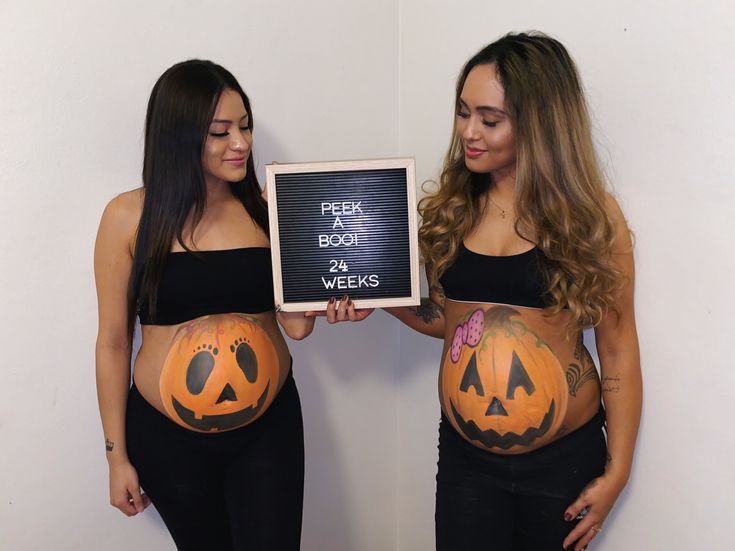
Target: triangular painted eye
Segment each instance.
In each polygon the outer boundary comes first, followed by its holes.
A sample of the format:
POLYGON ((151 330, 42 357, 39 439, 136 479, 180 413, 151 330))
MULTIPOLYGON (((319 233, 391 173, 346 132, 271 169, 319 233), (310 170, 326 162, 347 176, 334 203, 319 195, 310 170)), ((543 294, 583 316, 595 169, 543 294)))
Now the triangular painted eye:
POLYGON ((469 387, 474 387, 477 395, 480 396, 484 396, 484 392, 477 368, 476 352, 473 353, 468 363, 460 385, 460 390, 464 392, 468 391, 469 387))
POLYGON ((248 343, 242 341, 237 347, 235 354, 237 364, 243 372, 246 378, 250 383, 254 383, 256 381, 258 374, 258 366, 257 357, 255 353, 248 343))
POLYGON ((200 351, 193 356, 189 363, 186 374, 186 384, 187 388, 191 394, 196 395, 201 393, 209 376, 215 365, 215 361, 213 355, 207 351, 200 351))
POLYGON ((535 391, 535 387, 532 382, 520 359, 514 351, 512 355, 512 359, 508 382, 508 386, 506 395, 506 399, 510 400, 514 399, 515 390, 519 387, 523 388, 530 397, 535 391))

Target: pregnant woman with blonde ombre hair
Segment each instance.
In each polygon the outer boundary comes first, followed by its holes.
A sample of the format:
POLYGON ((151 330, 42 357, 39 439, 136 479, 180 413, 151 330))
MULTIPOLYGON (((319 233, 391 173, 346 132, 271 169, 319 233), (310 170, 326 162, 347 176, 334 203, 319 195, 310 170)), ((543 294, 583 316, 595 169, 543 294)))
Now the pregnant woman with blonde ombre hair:
POLYGON ((419 207, 423 220, 419 235, 432 298, 420 307, 388 310, 411 327, 444 340, 439 377, 441 419, 436 504, 437 549, 444 551, 549 551, 585 549, 599 533, 630 472, 641 407, 641 381, 633 299, 633 259, 630 233, 616 200, 607 193, 593 147, 588 112, 576 66, 562 44, 543 33, 510 34, 483 48, 463 66, 456 87, 454 131, 436 193, 423 199, 419 207), (594 327, 601 377, 583 342, 582 329, 594 327))

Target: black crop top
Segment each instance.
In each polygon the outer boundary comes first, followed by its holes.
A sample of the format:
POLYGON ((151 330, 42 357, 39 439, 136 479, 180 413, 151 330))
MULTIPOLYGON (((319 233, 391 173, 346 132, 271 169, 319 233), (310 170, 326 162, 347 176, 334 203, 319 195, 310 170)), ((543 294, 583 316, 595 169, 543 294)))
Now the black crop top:
POLYGON ((194 254, 185 251, 169 253, 168 260, 163 270, 158 287, 155 319, 148 315, 147 304, 142 304, 138 312, 142 325, 175 325, 204 315, 227 313, 260 313, 274 309, 271 260, 270 249, 263 247, 251 247, 225 250, 199 251, 194 254))
POLYGON ((540 269, 540 262, 544 261, 544 256, 536 247, 521 254, 506 256, 490 256, 476 253, 466 248, 464 243, 460 243, 459 252, 453 264, 449 266, 439 280, 448 299, 465 302, 492 303, 541 308, 549 306, 546 300, 544 277, 540 269))

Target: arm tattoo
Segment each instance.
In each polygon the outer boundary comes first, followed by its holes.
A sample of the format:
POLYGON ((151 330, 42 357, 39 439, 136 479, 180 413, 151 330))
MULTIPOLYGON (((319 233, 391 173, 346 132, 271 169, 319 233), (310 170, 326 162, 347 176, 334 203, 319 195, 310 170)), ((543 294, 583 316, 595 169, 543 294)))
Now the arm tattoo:
POLYGON ((610 453, 608 452, 607 451, 606 460, 606 466, 610 465, 612 461, 612 457, 610 453))
POLYGON ((106 438, 105 441, 106 452, 112 452, 114 447, 114 442, 106 438))
POLYGON ((436 285, 431 287, 431 290, 437 294, 439 296, 442 308, 445 304, 446 296, 442 287, 438 285, 436 285))
POLYGON ((608 393, 618 393, 620 389, 620 383, 621 381, 619 376, 605 376, 602 380, 602 388, 603 392, 608 393))
POLYGON ((582 331, 580 331, 576 340, 574 354, 575 359, 579 361, 582 359, 582 349, 584 348, 583 337, 582 331))
POLYGON ((441 318, 441 309, 429 299, 421 298, 421 305, 413 308, 412 309, 416 316, 421 318, 427 324, 432 324, 437 319, 441 318))

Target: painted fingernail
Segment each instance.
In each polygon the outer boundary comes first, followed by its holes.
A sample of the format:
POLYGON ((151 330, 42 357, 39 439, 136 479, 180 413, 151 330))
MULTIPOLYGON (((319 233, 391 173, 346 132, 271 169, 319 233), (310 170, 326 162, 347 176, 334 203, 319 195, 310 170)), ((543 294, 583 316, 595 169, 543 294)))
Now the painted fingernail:
POLYGON ((572 517, 573 516, 569 513, 565 513, 564 517, 565 521, 571 521, 572 517))
POLYGON ((333 295, 329 300, 329 304, 334 304, 336 300, 336 299, 333 295))
POLYGON ((348 295, 346 294, 342 297, 341 301, 343 302, 347 302, 348 298, 348 295))
POLYGON ((347 303, 348 306, 351 306, 352 305, 352 301, 350 298, 347 303))

